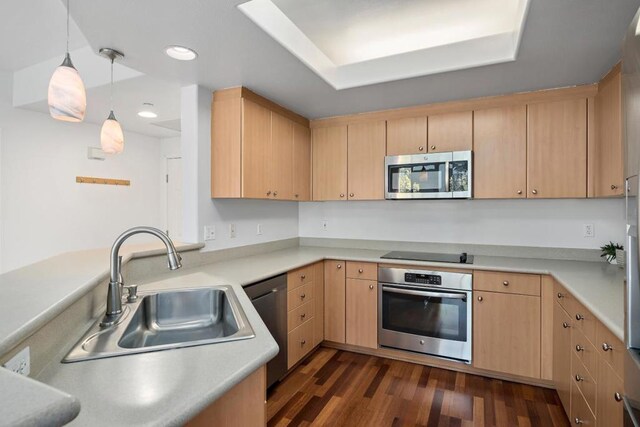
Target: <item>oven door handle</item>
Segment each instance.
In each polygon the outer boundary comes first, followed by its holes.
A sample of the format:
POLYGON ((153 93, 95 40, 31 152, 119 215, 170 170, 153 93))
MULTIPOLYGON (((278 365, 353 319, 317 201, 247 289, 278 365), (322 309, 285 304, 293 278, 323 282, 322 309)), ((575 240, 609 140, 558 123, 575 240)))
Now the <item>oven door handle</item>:
POLYGON ((383 285, 382 290, 383 292, 387 292, 401 294, 420 296, 441 298, 452 299, 458 299, 465 300, 467 299, 467 295, 463 293, 447 293, 437 292, 421 291, 388 287, 383 285))

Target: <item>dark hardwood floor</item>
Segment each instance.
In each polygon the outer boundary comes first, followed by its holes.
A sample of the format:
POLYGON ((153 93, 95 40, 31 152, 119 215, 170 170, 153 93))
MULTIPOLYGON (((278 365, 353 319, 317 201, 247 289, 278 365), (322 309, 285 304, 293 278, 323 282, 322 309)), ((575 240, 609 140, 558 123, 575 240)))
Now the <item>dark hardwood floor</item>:
POLYGON ((280 383, 269 391, 267 409, 270 426, 409 426, 447 427, 464 426, 570 426, 557 394, 554 390, 509 382, 398 361, 321 347, 280 383))

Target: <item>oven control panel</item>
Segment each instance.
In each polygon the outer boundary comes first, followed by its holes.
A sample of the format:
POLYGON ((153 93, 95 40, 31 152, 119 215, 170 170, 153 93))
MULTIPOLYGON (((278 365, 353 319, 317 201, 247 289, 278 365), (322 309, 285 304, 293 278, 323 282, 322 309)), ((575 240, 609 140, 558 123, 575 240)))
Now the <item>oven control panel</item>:
POLYGON ((434 285, 441 286, 442 284, 442 277, 438 275, 427 274, 409 273, 405 273, 404 281, 408 283, 414 283, 430 285, 434 285))

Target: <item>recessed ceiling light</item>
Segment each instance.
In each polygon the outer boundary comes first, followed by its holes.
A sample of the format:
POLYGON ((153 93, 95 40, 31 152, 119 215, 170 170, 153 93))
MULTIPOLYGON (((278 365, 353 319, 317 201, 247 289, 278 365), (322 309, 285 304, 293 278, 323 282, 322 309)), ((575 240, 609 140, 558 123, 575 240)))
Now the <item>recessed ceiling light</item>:
POLYGON ((142 108, 137 114, 141 117, 144 118, 157 118, 158 116, 156 112, 154 111, 153 106, 155 106, 151 103, 143 103, 142 108))
POLYGON ((165 53, 172 58, 184 61, 188 61, 196 59, 198 55, 195 51, 189 48, 181 46, 173 45, 174 46, 169 46, 165 49, 165 53))

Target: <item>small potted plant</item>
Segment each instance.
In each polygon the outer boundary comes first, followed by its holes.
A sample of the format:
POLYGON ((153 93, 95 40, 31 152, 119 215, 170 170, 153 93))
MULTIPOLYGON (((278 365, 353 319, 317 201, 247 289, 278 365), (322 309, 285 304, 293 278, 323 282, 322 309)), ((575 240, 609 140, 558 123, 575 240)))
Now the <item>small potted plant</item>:
MULTIPOLYGON (((622 245, 615 243, 611 242, 605 245, 600 248, 602 252, 601 257, 603 257, 611 264, 617 264, 617 251, 621 251, 624 249, 622 245)), ((622 259, 621 262, 625 262, 622 259)))

